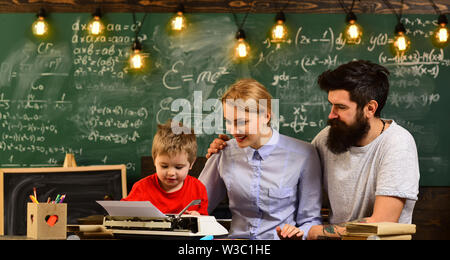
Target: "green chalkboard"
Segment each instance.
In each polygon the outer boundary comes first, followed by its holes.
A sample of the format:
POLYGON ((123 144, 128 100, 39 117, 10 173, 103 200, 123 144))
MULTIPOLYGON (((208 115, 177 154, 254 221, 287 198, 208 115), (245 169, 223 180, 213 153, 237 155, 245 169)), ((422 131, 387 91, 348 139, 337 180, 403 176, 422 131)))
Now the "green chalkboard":
MULTIPOLYGON (((149 69, 143 73, 131 73, 127 68, 127 60, 136 27, 130 13, 105 14, 106 34, 98 37, 88 36, 86 26, 90 18, 89 13, 51 13, 49 19, 52 29, 50 37, 44 40, 35 38, 31 33, 30 26, 35 18, 35 14, 0 14, 0 30, 2 34, 0 45, 0 167, 33 167, 62 165, 65 152, 75 153, 78 165, 126 164, 130 184, 140 176, 140 157, 149 155, 156 125, 180 114, 181 110, 172 110, 175 100, 186 99, 191 110, 188 114, 197 130, 199 145, 199 155, 204 155, 217 129, 207 127, 204 122, 212 112, 207 100, 217 99, 229 85, 239 78, 252 77, 262 82, 279 102, 278 110, 279 120, 277 124, 281 133, 310 142, 325 125, 329 110, 326 94, 318 90, 316 80, 318 75, 325 70, 334 68, 353 59, 366 59, 385 65, 391 72, 391 88, 389 100, 381 116, 394 119, 412 133, 418 146, 421 172, 421 185, 450 186, 450 143, 447 131, 450 127, 448 112, 450 107, 450 77, 448 49, 433 48, 429 38, 437 17, 433 15, 405 15, 402 19, 412 43, 411 51, 401 60, 395 59, 390 50, 396 19, 394 15, 360 14, 357 19, 364 29, 364 37, 359 45, 346 45, 341 33, 345 26, 343 14, 286 14, 290 35, 288 43, 278 46, 270 43, 267 38, 269 28, 273 25, 274 14, 249 14, 244 27, 248 41, 252 49, 252 58, 245 62, 235 63, 230 56, 235 40, 236 26, 232 14, 188 14, 189 27, 181 36, 167 31, 167 24, 172 14, 149 14, 142 26, 140 37, 149 61, 149 69)), ((140 21, 144 15, 140 13, 136 16, 140 21)), ((244 14, 239 14, 237 19, 243 19, 244 14)))

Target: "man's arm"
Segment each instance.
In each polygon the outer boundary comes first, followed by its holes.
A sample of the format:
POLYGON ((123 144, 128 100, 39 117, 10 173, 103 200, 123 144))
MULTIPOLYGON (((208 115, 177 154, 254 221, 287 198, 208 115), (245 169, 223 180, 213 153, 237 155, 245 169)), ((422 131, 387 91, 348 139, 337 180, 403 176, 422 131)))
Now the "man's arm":
MULTIPOLYGON (((386 196, 376 196, 373 213, 372 216, 352 221, 350 222, 357 223, 363 223, 386 222, 397 222, 400 217, 403 207, 405 203, 405 199, 396 197, 386 196)), ((340 224, 320 225, 313 226, 310 230, 308 235, 308 239, 317 239, 321 237, 331 237, 338 238, 346 234, 345 222, 340 224)))

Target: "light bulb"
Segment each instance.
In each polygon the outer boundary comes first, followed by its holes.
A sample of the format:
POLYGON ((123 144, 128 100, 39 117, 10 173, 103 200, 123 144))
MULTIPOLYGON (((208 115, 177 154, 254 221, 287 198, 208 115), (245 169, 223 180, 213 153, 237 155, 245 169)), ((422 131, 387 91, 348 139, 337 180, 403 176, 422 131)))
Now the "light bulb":
POLYGON ((39 36, 43 36, 47 35, 49 28, 49 26, 45 19, 46 15, 45 10, 41 8, 38 14, 37 15, 38 18, 36 20, 32 25, 32 31, 34 35, 39 36))
POLYGON ((96 8, 96 10, 92 15, 93 17, 88 26, 89 33, 96 36, 102 34, 104 27, 104 26, 101 20, 102 14, 100 8, 96 8))
POLYGON ((276 43, 285 42, 287 37, 287 29, 283 22, 279 20, 278 24, 277 24, 273 27, 271 37, 272 35, 272 39, 271 41, 276 43))
POLYGON ((349 25, 348 30, 348 34, 349 38, 354 39, 358 37, 359 35, 359 31, 358 27, 354 24, 350 24, 352 25, 349 25))
POLYGON ((448 45, 449 32, 447 27, 448 21, 445 15, 440 15, 438 19, 438 26, 436 30, 434 32, 432 39, 433 44, 438 47, 442 48, 448 45))
POLYGON ((186 19, 184 15, 183 16, 184 10, 184 6, 183 4, 179 4, 177 8, 177 12, 176 13, 172 18, 170 22, 170 26, 172 30, 172 31, 179 32, 185 29, 186 27, 186 19))
POLYGON ((362 30, 360 26, 356 23, 349 23, 346 28, 345 32, 346 40, 347 38, 347 43, 352 44, 359 42, 362 36, 362 30))
POLYGON ((103 24, 100 19, 100 17, 96 16, 95 16, 89 24, 88 29, 89 27, 89 33, 93 35, 100 35, 103 31, 103 24))
POLYGON ((409 39, 403 32, 399 32, 395 38, 394 41, 393 45, 394 45, 395 52, 399 53, 403 53, 407 51, 409 49, 410 45, 410 41, 409 39))
POLYGON ((276 17, 275 20, 276 20, 276 24, 274 26, 271 31, 271 41, 275 43, 279 43, 286 42, 288 34, 287 28, 284 22, 285 22, 285 17, 283 12, 279 12, 276 17))
POLYGON ((359 43, 361 39, 362 35, 362 29, 356 21, 356 16, 353 12, 349 12, 347 15, 346 19, 347 25, 345 29, 345 34, 346 41, 348 44, 352 44, 359 43))
POLYGON ((178 11, 176 15, 172 18, 171 23, 172 30, 176 31, 180 31, 184 29, 186 26, 186 20, 182 12, 178 11))
POLYGON ((130 58, 129 60, 130 64, 130 68, 133 69, 138 70, 143 68, 144 66, 144 58, 142 52, 141 54, 142 48, 142 47, 139 41, 137 40, 135 40, 134 44, 133 42, 132 53, 130 54, 130 58))
POLYGON ((402 52, 406 51, 406 50, 408 46, 408 41, 404 35, 399 35, 395 38, 394 45, 397 50, 402 52))
POLYGON ((395 36, 393 45, 395 52, 400 53, 402 54, 408 50, 410 46, 410 41, 408 37, 405 34, 406 31, 402 23, 400 23, 396 26, 395 30, 396 36, 395 36))
POLYGON ((237 32, 236 36, 237 42, 234 49, 235 51, 235 57, 239 59, 241 59, 245 58, 249 56, 250 47, 249 46, 245 40, 245 34, 243 30, 241 29, 237 32))
POLYGON ((34 35, 38 36, 42 36, 46 34, 48 30, 48 24, 43 17, 40 17, 33 23, 32 28, 34 35))
POLYGON ((135 50, 131 55, 130 60, 130 64, 132 69, 141 69, 143 66, 143 58, 139 50, 135 50))
POLYGON ((449 34, 448 29, 444 26, 438 28, 437 32, 435 38, 436 36, 437 41, 441 43, 444 43, 448 41, 449 34))
POLYGON ((236 56, 240 58, 244 58, 248 56, 249 48, 248 44, 246 43, 244 39, 239 39, 236 48, 236 56))

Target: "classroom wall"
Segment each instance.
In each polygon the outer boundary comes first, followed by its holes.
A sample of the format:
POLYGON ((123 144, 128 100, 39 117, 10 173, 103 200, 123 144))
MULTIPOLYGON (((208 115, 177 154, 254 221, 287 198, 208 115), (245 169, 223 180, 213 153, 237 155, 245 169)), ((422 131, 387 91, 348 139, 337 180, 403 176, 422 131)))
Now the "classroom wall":
MULTIPOLYGON (((236 63, 231 54, 235 40, 236 24, 231 14, 191 14, 188 18, 191 26, 181 35, 173 35, 166 28, 172 13, 148 14, 139 35, 149 62, 148 70, 135 74, 127 68, 128 57, 136 28, 131 13, 109 13, 104 16, 107 30, 105 35, 94 37, 87 34, 86 26, 91 14, 83 13, 53 13, 48 17, 53 29, 51 35, 45 39, 36 38, 29 32, 30 25, 35 18, 33 14, 0 14, 1 29, 9 34, 0 44, 0 109, 2 133, 0 143, 2 154, 0 167, 33 167, 62 165, 66 153, 74 153, 79 165, 126 164, 130 184, 139 177, 141 156, 149 155, 156 127, 170 118, 181 120, 196 130, 199 148, 198 155, 204 155, 210 142, 217 134, 225 131, 217 101, 228 86, 240 78, 252 77, 264 84, 275 99, 273 124, 281 133, 310 142, 326 124, 329 108, 326 94, 317 87, 316 79, 322 72, 354 59, 365 59, 385 65, 391 72, 391 93, 381 116, 393 119, 412 133, 418 146, 423 185, 449 185, 449 139, 444 130, 450 127, 448 121, 442 120, 448 111, 450 91, 445 85, 450 79, 447 49, 434 48, 428 37, 434 28, 434 15, 404 15, 403 20, 407 27, 414 46, 401 61, 391 53, 389 41, 393 38, 392 30, 396 20, 393 14, 362 14, 359 19, 365 30, 365 36, 359 45, 347 45, 343 39, 344 17, 340 14, 293 14, 287 16, 287 24, 291 31, 289 42, 281 46, 268 41, 267 32, 273 23, 273 14, 253 14, 248 16, 244 26, 252 51, 250 59, 236 63)), ((145 14, 137 13, 137 20, 141 22, 145 14)), ((238 20, 246 18, 246 14, 238 14, 238 20)))

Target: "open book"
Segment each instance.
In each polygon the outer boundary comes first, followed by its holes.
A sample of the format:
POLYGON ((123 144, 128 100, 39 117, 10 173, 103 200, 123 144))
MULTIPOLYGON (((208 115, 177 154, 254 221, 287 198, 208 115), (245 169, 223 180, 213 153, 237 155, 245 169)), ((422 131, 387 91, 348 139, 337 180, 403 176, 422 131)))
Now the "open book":
POLYGON ((377 223, 350 223, 346 224, 346 231, 349 236, 359 236, 357 235, 363 236, 376 235, 380 236, 393 235, 400 235, 415 234, 416 230, 416 225, 412 224, 406 224, 390 222, 381 222, 377 223))

